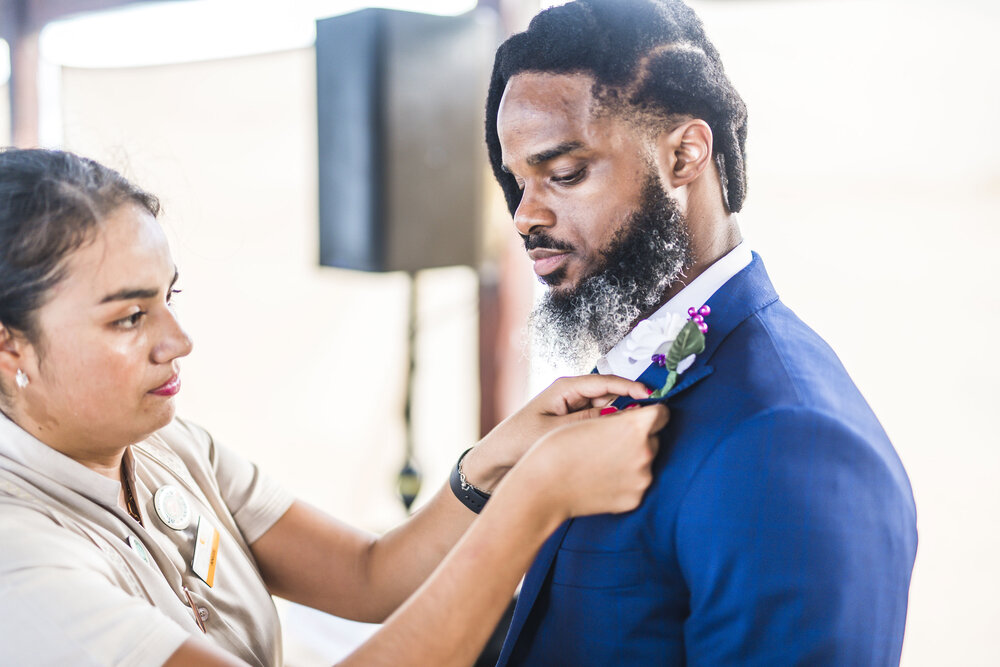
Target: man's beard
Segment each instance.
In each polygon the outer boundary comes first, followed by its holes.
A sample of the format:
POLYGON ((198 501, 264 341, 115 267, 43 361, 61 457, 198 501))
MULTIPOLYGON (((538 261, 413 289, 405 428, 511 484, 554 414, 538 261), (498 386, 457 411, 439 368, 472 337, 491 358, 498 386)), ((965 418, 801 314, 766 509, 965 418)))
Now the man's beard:
MULTIPOLYGON (((692 255, 685 221, 677 203, 664 193, 656 176, 651 174, 644 185, 638 210, 630 216, 602 254, 600 264, 573 288, 558 291, 550 289, 536 306, 529 319, 532 349, 554 365, 569 366, 582 373, 590 369, 597 357, 606 353, 626 335, 638 318, 660 304, 668 287, 682 277, 685 270, 691 265, 692 255)), ((566 247, 542 233, 525 239, 526 247, 566 247)), ((549 284, 559 284, 563 275, 552 276, 549 284)))

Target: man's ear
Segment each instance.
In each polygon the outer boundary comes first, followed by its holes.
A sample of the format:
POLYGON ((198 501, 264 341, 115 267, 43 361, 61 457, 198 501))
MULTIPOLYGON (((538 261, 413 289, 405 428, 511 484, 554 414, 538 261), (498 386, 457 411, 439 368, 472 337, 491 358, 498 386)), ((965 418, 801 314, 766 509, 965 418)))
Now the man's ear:
POLYGON ((712 164, 713 142, 713 134, 708 124, 700 119, 691 119, 682 123, 669 132, 665 132, 656 139, 656 155, 660 174, 670 188, 678 188, 689 184, 698 178, 712 164))

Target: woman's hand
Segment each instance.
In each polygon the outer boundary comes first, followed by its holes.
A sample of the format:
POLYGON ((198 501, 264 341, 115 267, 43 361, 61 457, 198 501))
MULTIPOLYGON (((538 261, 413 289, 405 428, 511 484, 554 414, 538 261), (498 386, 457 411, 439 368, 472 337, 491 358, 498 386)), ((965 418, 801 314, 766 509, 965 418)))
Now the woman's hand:
POLYGON ((488 491, 494 488, 506 472, 518 462, 527 450, 541 438, 561 426, 587 420, 600 414, 600 410, 618 396, 627 395, 637 399, 648 398, 650 392, 642 383, 627 380, 618 376, 592 374, 583 376, 559 378, 518 411, 493 429, 463 460, 463 471, 470 482, 480 488, 488 491))
POLYGON ((538 494, 542 506, 556 511, 558 519, 601 513, 620 513, 636 508, 652 480, 651 465, 658 449, 657 433, 667 424, 669 416, 666 406, 659 404, 625 411, 598 419, 565 425, 544 436, 524 457, 511 474, 511 485, 517 484, 538 494))

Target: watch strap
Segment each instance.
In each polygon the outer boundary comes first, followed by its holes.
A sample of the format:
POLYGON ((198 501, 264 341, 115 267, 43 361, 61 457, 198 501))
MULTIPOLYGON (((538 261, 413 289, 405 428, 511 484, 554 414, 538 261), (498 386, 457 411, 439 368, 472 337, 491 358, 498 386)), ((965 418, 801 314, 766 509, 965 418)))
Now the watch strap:
POLYGON ((472 511, 476 513, 480 513, 490 497, 490 494, 472 485, 465 477, 461 467, 462 461, 471 448, 463 452, 452 471, 450 477, 450 486, 456 498, 472 511))

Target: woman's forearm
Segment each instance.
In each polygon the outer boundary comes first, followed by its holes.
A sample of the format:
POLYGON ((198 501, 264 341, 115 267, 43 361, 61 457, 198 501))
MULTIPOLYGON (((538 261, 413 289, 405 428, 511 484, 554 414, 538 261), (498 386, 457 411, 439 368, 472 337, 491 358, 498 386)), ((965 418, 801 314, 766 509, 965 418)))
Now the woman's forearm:
MULTIPOLYGON (((405 523, 373 541, 369 551, 364 579, 367 587, 366 612, 371 615, 361 620, 382 622, 424 582, 470 526, 477 515, 456 498, 449 485, 445 483, 428 503, 405 523)), ((498 485, 510 468, 498 463, 489 454, 479 455, 481 447, 476 447, 465 458, 463 469, 471 481, 491 489, 498 485)))
MULTIPOLYGON (((446 484, 425 507, 407 522, 371 543, 366 555, 362 578, 365 586, 363 607, 351 607, 366 614, 357 620, 381 621, 420 586, 469 526, 475 515, 456 499, 446 484)), ((558 427, 581 422, 596 416, 603 405, 614 395, 630 395, 636 398, 648 396, 648 391, 642 384, 612 376, 591 375, 582 377, 560 379, 488 434, 463 460, 463 469, 468 479, 478 487, 493 490, 530 446, 558 427)))
POLYGON ((476 515, 457 500, 446 484, 427 504, 405 523, 380 537, 352 529, 317 508, 298 502, 261 538, 251 546, 269 590, 280 597, 346 618, 367 622, 382 622, 424 582, 471 524, 476 515))
MULTIPOLYGON (((457 500, 446 484, 425 506, 408 521, 380 538, 351 528, 320 511, 298 502, 266 533, 251 546, 269 588, 276 595, 341 616, 362 621, 381 622, 420 586, 469 526, 476 516, 457 500)), ((598 415, 599 409, 615 395, 648 396, 643 384, 612 376, 591 375, 558 380, 488 434, 463 460, 463 470, 473 484, 491 491, 532 445, 556 429, 580 423, 598 415)))
POLYGON ((518 583, 544 541, 568 515, 545 506, 550 500, 537 490, 545 481, 527 471, 512 473, 480 516, 432 575, 407 602, 397 610, 374 636, 341 664, 345 666, 360 665, 452 665, 466 667, 474 662, 509 603, 518 583))
POLYGON ((627 411, 623 414, 562 427, 543 438, 501 482, 488 505, 426 582, 389 619, 383 627, 342 664, 347 665, 404 665, 466 666, 474 662, 510 600, 515 587, 547 537, 568 517, 608 512, 623 512, 636 508, 652 478, 651 465, 659 445, 655 434, 667 423, 668 413, 663 405, 627 411))
MULTIPOLYGON (((542 543, 566 515, 545 505, 549 502, 530 487, 545 480, 533 480, 527 473, 520 480, 512 478, 483 511, 478 519, 433 574, 407 602, 398 608, 378 632, 339 664, 345 667, 383 665, 398 667, 434 665, 438 667, 466 667, 475 661, 511 599, 518 582, 542 543)), ((166 663, 166 667, 227 667, 243 663, 204 638, 192 636, 166 663)))

